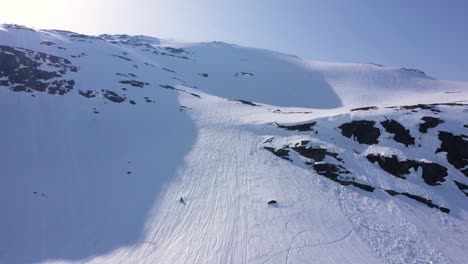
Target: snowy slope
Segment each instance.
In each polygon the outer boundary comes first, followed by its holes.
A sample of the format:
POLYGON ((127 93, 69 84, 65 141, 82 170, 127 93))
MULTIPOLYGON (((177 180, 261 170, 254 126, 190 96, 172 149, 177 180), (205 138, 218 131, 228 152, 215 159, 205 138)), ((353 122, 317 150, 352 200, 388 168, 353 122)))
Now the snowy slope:
POLYGON ((66 31, 32 29, 14 25, 2 25, 0 29, 0 118, 3 124, 0 134, 0 263, 463 263, 468 256, 468 152, 468 84, 434 79, 417 70, 374 65, 314 62, 275 52, 217 42, 193 43, 166 40, 143 36, 115 35, 88 36, 66 31), (277 200, 277 205, 267 206, 269 200, 277 200))

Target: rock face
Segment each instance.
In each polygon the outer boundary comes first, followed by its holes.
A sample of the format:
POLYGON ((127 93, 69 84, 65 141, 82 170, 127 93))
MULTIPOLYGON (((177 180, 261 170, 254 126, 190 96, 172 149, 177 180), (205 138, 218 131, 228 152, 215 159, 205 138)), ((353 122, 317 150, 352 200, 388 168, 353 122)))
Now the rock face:
POLYGON ((103 96, 110 101, 116 103, 120 103, 125 101, 125 98, 122 97, 116 93, 112 91, 106 90, 103 91, 103 96))
POLYGON ((447 158, 448 162, 461 171, 464 175, 468 177, 468 168, 466 168, 468 164, 468 141, 465 140, 466 136, 462 135, 455 135, 452 133, 444 131, 439 131, 438 137, 441 142, 441 146, 437 149, 435 153, 443 152, 447 152, 447 158))
POLYGON ((285 125, 277 124, 278 127, 281 128, 288 130, 295 131, 312 131, 314 126, 316 125, 316 122, 312 122, 310 123, 301 124, 293 125, 285 125))
POLYGON ((46 92, 50 94, 55 94, 62 95, 67 93, 74 88, 75 81, 71 79, 65 79, 64 75, 70 72, 78 72, 78 67, 72 65, 70 61, 64 58, 44 53, 22 48, 17 48, 8 46, 0 45, 0 86, 9 86, 9 89, 16 92, 46 92))
MULTIPOLYGON (((411 131, 394 118, 381 120, 382 116, 374 116, 373 119, 349 121, 336 126, 344 137, 352 139, 363 145, 353 145, 365 149, 365 154, 355 149, 353 159, 343 158, 344 154, 330 148, 331 142, 316 141, 322 135, 335 142, 335 129, 323 131, 319 129, 327 125, 319 125, 318 121, 314 121, 297 124, 276 124, 279 129, 287 130, 297 135, 291 137, 291 142, 285 144, 285 139, 269 138, 263 142, 265 148, 277 156, 301 167, 311 168, 315 173, 343 186, 351 186, 367 192, 373 192, 381 190, 391 196, 403 196, 445 213, 450 213, 451 209, 447 206, 443 206, 434 199, 423 194, 414 193, 404 190, 399 190, 398 183, 390 189, 388 184, 380 186, 362 180, 362 178, 355 170, 361 166, 367 167, 362 162, 369 162, 376 165, 376 170, 385 172, 379 174, 385 177, 385 173, 395 176, 397 182, 402 180, 411 181, 418 181, 417 177, 424 182, 428 189, 443 185, 447 186, 447 179, 451 179, 455 187, 450 190, 468 196, 468 184, 449 174, 449 167, 433 161, 439 159, 435 156, 424 155, 417 159, 407 159, 403 153, 407 151, 420 155, 420 151, 414 152, 411 147, 416 141, 416 135, 421 142, 418 148, 424 148, 426 143, 421 139, 428 131, 445 122, 441 117, 419 116, 412 128, 418 128, 411 131), (375 126, 379 122, 387 133, 391 134, 393 142, 386 140, 379 142, 380 130, 375 126), (379 154, 394 148, 399 145, 402 150, 396 154, 379 154), (300 141, 294 138, 302 135, 300 141), (279 145, 275 142, 284 142, 279 145), (423 123, 417 122, 422 119, 423 123)), ((436 153, 447 152, 447 162, 452 165, 466 175, 467 171, 468 153, 467 136, 441 131, 437 134, 441 144, 436 153)), ((396 111, 413 110, 405 116, 419 115, 419 111, 444 113, 438 108, 441 104, 398 107, 396 111)), ((351 110, 358 111, 378 110, 373 107, 367 107, 351 110)), ((364 176, 364 178, 373 178, 373 174, 364 176)), ((393 183, 392 177, 386 177, 393 183)), ((460 107, 457 103, 454 107, 460 107)), ((370 172, 366 168, 366 173, 370 172)))
POLYGON ((420 166, 422 169, 422 177, 426 184, 433 186, 439 185, 446 180, 444 179, 448 174, 446 168, 439 164, 435 163, 430 163, 422 161, 408 160, 398 160, 397 156, 393 155, 390 157, 381 156, 376 154, 370 154, 366 156, 369 161, 373 163, 377 162, 380 167, 385 171, 397 177, 402 179, 406 179, 405 175, 410 174, 410 169, 417 170, 420 166))
POLYGON ((342 135, 346 137, 351 138, 361 144, 367 144, 369 145, 374 144, 378 144, 378 139, 380 135, 380 130, 374 126, 376 121, 360 120, 362 121, 354 121, 347 123, 343 124, 339 127, 342 131, 342 135))
POLYGON ((388 120, 381 122, 382 125, 388 133, 390 133, 394 134, 393 139, 398 142, 403 144, 406 146, 410 145, 414 145, 415 141, 415 138, 411 136, 410 131, 396 121, 392 119, 393 120, 388 120))
POLYGON ((444 121, 438 118, 429 116, 425 116, 420 119, 425 122, 419 125, 419 131, 422 133, 427 133, 428 131, 428 129, 437 127, 440 124, 444 123, 444 121))
POLYGON ((422 197, 404 192, 402 192, 402 193, 390 190, 386 190, 386 192, 392 196, 398 195, 402 195, 419 202, 425 204, 430 207, 432 208, 436 208, 445 213, 449 213, 450 211, 450 209, 440 206, 437 205, 432 202, 432 200, 422 197))

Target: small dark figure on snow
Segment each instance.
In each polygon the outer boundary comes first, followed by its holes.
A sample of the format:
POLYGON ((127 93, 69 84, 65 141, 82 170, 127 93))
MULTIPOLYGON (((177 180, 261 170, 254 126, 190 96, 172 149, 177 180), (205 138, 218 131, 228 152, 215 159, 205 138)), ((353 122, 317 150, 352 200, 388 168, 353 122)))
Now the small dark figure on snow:
POLYGON ((271 200, 267 203, 269 207, 270 206, 276 206, 277 205, 277 201, 275 200, 271 200))
POLYGON ((183 204, 186 205, 185 200, 181 197, 179 201, 181 201, 179 202, 183 204))

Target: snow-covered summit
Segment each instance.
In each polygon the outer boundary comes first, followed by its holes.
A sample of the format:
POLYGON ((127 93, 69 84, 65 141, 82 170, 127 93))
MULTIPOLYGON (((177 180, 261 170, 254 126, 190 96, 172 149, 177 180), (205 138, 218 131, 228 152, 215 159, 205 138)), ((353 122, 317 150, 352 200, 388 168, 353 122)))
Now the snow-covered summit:
POLYGON ((60 262, 113 263, 462 263, 467 258, 468 200, 468 83, 433 79, 419 70, 368 64, 336 63, 310 61, 272 51, 217 42, 194 43, 160 39, 146 36, 108 35, 90 36, 62 30, 39 30, 16 25, 1 25, 0 30, 0 120, 4 121, 0 134, 0 208, 0 263, 56 263, 60 262))

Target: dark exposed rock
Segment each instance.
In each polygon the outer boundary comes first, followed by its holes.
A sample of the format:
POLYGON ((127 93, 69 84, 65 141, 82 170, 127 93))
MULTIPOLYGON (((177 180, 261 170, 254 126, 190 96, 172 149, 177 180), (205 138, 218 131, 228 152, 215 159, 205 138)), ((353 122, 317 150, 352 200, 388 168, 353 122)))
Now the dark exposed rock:
POLYGON ((74 33, 75 34, 70 34, 69 36, 73 38, 79 38, 93 40, 98 40, 102 39, 100 37, 87 35, 74 33))
POLYGON ((439 113, 441 112, 437 107, 437 105, 427 104, 416 104, 418 105, 413 105, 401 106, 400 109, 407 110, 414 110, 416 109, 429 110, 435 113, 439 113))
POLYGON ((368 154, 366 157, 369 161, 373 163, 377 162, 380 167, 385 171, 397 177, 402 179, 406 179, 405 175, 410 174, 410 168, 417 170, 420 166, 422 169, 422 177, 426 184, 433 186, 439 185, 446 180, 444 179, 448 174, 446 168, 439 164, 435 163, 430 163, 421 161, 409 160, 404 160, 400 161, 395 154, 390 157, 383 156, 376 154, 368 154))
POLYGON ((350 174, 350 172, 342 166, 333 164, 323 163, 314 163, 313 168, 318 174, 327 178, 344 186, 353 186, 368 192, 373 192, 375 189, 375 187, 368 185, 360 183, 341 177, 342 174, 350 174))
POLYGON ((208 74, 206 73, 200 73, 199 75, 203 77, 208 77, 208 74))
POLYGON ((447 152, 447 158, 448 162, 461 171, 464 175, 468 177, 468 168, 464 168, 468 166, 468 141, 465 140, 466 136, 464 135, 455 135, 449 132, 440 131, 438 137, 441 142, 441 146, 437 149, 435 153, 443 152, 447 152))
POLYGON ((448 169, 441 165, 440 164, 434 163, 419 162, 419 164, 422 168, 422 177, 426 184, 433 186, 440 185, 440 182, 444 182, 445 180, 444 178, 448 175, 447 170, 448 169))
POLYGON ((454 181, 454 182, 460 191, 462 191, 468 198, 468 192, 464 190, 468 190, 468 185, 462 183, 455 180, 454 181))
POLYGON ((166 50, 172 53, 179 54, 184 52, 185 50, 182 48, 181 48, 165 47, 166 50))
POLYGON ((427 77, 427 75, 425 74, 426 73, 418 69, 408 68, 401 68, 401 70, 411 72, 417 73, 421 75, 423 75, 427 77))
POLYGON ((79 90, 79 94, 87 98, 97 97, 96 96, 96 94, 94 90, 89 90, 83 91, 85 90, 79 90))
POLYGON ((235 73, 234 76, 237 77, 240 75, 243 76, 247 75, 250 76, 254 76, 254 74, 247 72, 241 72, 239 73, 235 73))
POLYGON ((154 102, 150 99, 149 98, 149 97, 144 97, 145 101, 149 103, 154 102))
POLYGON ((398 195, 402 195, 417 201, 421 203, 425 204, 431 208, 436 208, 440 210, 441 212, 448 213, 450 212, 450 209, 443 207, 437 205, 432 202, 432 200, 419 196, 415 195, 405 192, 399 192, 391 190, 385 190, 389 195, 393 196, 398 195))
POLYGON ((300 155, 310 159, 312 159, 318 162, 323 161, 325 158, 327 154, 327 149, 322 148, 318 147, 295 146, 294 146, 292 149, 300 154, 300 155))
POLYGON ((78 68, 72 65, 70 61, 64 58, 40 52, 36 52, 28 49, 18 48, 0 45, 0 78, 5 78, 0 85, 6 85, 10 86, 10 90, 17 92, 30 92, 33 90, 41 92, 47 92, 51 94, 57 94, 62 95, 67 93, 72 90, 75 84, 73 80, 67 80, 62 77, 68 72, 77 72, 78 68), (45 69, 40 69, 44 66, 45 69))
POLYGON ((236 101, 246 105, 255 106, 259 106, 259 105, 249 101, 245 100, 229 100, 232 101, 236 101))
POLYGON ((411 136, 410 131, 407 129, 402 125, 396 121, 392 119, 390 120, 386 120, 380 123, 385 128, 385 130, 389 133, 395 134, 394 135, 393 139, 398 142, 403 144, 406 146, 410 145, 414 145, 415 141, 415 138, 411 136))
POLYGON ((160 85, 160 87, 171 90, 175 90, 183 92, 191 95, 198 98, 201 98, 200 95, 186 91, 186 90, 176 88, 170 85, 166 85, 168 84, 164 85, 160 85))
POLYGON ((169 72, 174 73, 176 72, 167 68, 162 68, 162 70, 168 71, 169 72))
POLYGON ((299 112, 287 111, 289 112, 282 111, 278 109, 275 110, 271 112, 274 112, 272 113, 281 114, 305 114, 314 113, 311 111, 304 112, 300 112, 298 111, 299 112))
POLYGON ((414 105, 398 106, 386 107, 389 108, 404 110, 414 110, 418 109, 425 110, 429 110, 437 114, 438 113, 442 112, 441 111, 438 107, 439 106, 467 106, 467 104, 461 103, 436 103, 432 104, 420 104, 414 105))
POLYGON ((351 109, 351 111, 362 111, 375 110, 379 108, 376 106, 369 106, 367 107, 363 107, 351 109))
POLYGON ((283 128, 284 129, 294 131, 312 131, 314 126, 316 125, 316 121, 308 123, 293 125, 286 125, 276 124, 279 128, 283 128))
POLYGON ((5 24, 2 26, 8 29, 24 30, 29 31, 35 32, 36 31, 32 29, 21 25, 13 24, 5 24))
POLYGON ((149 85, 149 83, 139 81, 135 80, 123 80, 118 82, 121 82, 119 83, 130 85, 134 87, 137 87, 142 88, 146 85, 149 85))
POLYGON ((187 93, 195 97, 200 98, 201 98, 200 95, 193 93, 188 92, 184 90, 180 90, 187 93))
POLYGON ((438 118, 427 116, 425 116, 420 119, 424 121, 424 123, 419 124, 419 131, 422 133, 427 133, 427 132, 429 128, 433 128, 439 125, 440 124, 444 123, 444 121, 438 118))
POLYGON ((133 60, 124 56, 113 54, 111 55, 114 57, 115 57, 126 60, 127 61, 131 61, 133 60))
POLYGON ((116 93, 112 91, 106 90, 104 90, 103 95, 105 98, 115 103, 120 103, 126 100, 122 97, 116 93))
POLYGON ((340 165, 325 163, 316 163, 313 165, 313 169, 319 174, 335 181, 337 180, 341 173, 342 174, 349 174, 351 173, 347 169, 340 165))
POLYGON ((416 170, 418 166, 417 162, 409 160, 399 161, 396 155, 392 155, 391 157, 387 157, 376 154, 370 154, 366 156, 369 161, 373 163, 377 162, 380 167, 385 171, 399 178, 406 179, 405 175, 409 174, 410 172, 409 170, 412 168, 416 170))
POLYGON ((164 85, 160 85, 160 87, 165 88, 165 89, 176 90, 176 88, 170 85, 166 85, 168 84, 164 85))
POLYGON ((276 150, 275 148, 271 147, 269 147, 265 146, 264 148, 272 153, 277 156, 281 158, 292 162, 292 161, 289 157, 289 150, 285 148, 280 149, 276 150))
POLYGON ((44 41, 39 44, 44 45, 50 46, 56 44, 54 42, 48 41, 44 41))
POLYGON ((277 201, 275 200, 270 200, 267 204, 271 206, 272 205, 276 205, 277 203, 277 201))
POLYGON ((137 103, 133 100, 129 100, 129 103, 133 105, 135 105, 137 103))
POLYGON ((376 188, 372 186, 364 184, 359 183, 354 181, 341 180, 337 181, 337 182, 344 186, 348 186, 350 185, 358 188, 368 192, 373 192, 376 188))
POLYGON ((378 139, 380 135, 380 130, 374 126, 376 121, 359 120, 361 121, 353 121, 349 123, 344 123, 339 127, 342 131, 342 135, 346 137, 351 138, 361 144, 366 144, 370 145, 374 144, 378 144, 378 139))

